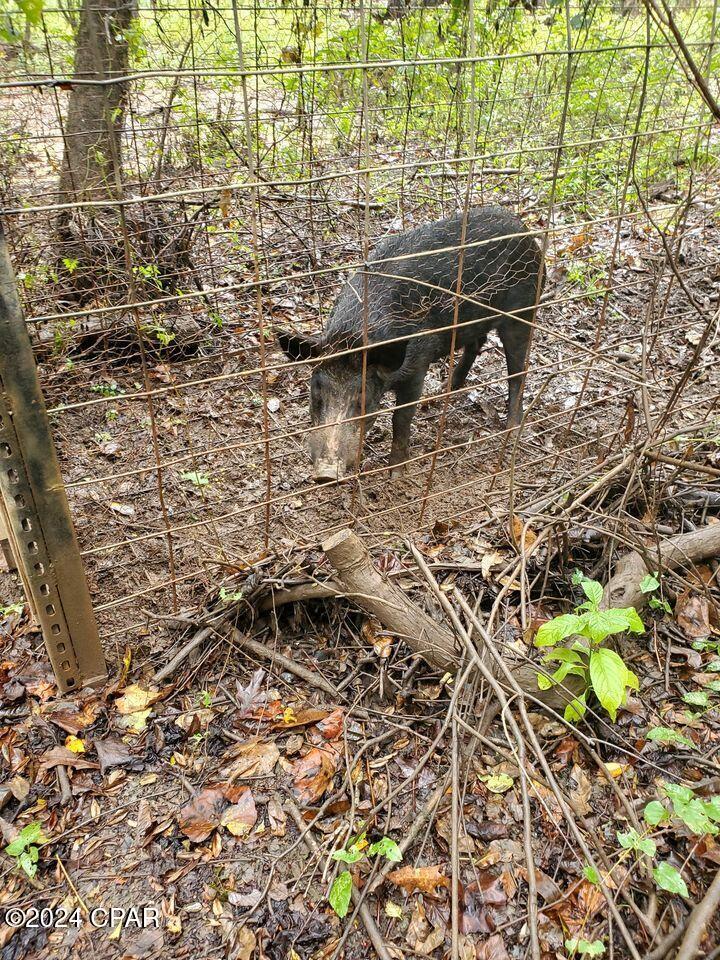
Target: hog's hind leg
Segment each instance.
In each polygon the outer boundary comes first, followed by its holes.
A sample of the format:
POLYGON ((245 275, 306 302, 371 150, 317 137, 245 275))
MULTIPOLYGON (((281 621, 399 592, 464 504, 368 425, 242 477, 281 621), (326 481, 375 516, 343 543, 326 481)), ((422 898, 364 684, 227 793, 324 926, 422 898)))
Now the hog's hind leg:
POLYGON ((520 311, 519 306, 509 306, 508 312, 517 311, 517 319, 508 319, 498 326, 498 334, 504 347, 508 376, 508 401, 506 426, 510 428, 519 426, 523 415, 523 397, 527 368, 527 364, 532 328, 535 312, 533 307, 520 311))

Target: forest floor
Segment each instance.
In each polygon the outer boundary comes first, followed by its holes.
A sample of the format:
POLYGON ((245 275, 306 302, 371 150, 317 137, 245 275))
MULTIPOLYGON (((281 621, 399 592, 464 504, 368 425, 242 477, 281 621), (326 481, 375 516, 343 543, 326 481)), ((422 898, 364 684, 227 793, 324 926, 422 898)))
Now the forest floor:
MULTIPOLYGON (((527 391, 528 424, 513 454, 504 442, 504 360, 492 341, 471 374, 466 393, 452 400, 433 477, 428 477, 441 401, 424 403, 412 435, 417 459, 405 479, 391 484, 383 464, 389 446, 387 418, 371 434, 361 487, 311 488, 303 436, 287 436, 307 426, 307 372, 289 367, 268 343, 269 464, 264 451, 262 389, 254 298, 219 294, 221 347, 182 363, 152 362, 148 368, 158 440, 153 450, 140 368, 102 358, 42 368, 43 382, 111 670, 108 686, 67 701, 58 696, 39 636, 22 610, 4 607, 0 698, 0 750, 8 772, 0 793, 5 841, 40 827, 38 874, 30 879, 7 853, 0 862, 2 906, 78 909, 78 926, 0 928, 0 958, 147 957, 301 960, 372 956, 368 930, 379 932, 388 956, 503 960, 528 956, 528 882, 519 763, 501 719, 480 740, 474 735, 489 698, 486 690, 455 698, 453 683, 410 656, 401 641, 342 601, 319 601, 263 611, 256 597, 322 573, 321 537, 353 521, 385 573, 408 573, 411 593, 422 596, 405 540, 419 547, 446 592, 463 591, 485 615, 505 588, 500 627, 504 641, 527 649, 537 625, 580 599, 570 580, 575 566, 606 580, 609 537, 641 543, 718 520, 716 492, 720 455, 713 413, 720 383, 717 339, 706 344, 669 422, 681 436, 662 450, 701 464, 703 473, 648 461, 603 489, 587 510, 564 524, 558 543, 527 560, 530 600, 504 572, 522 555, 507 512, 510 495, 518 515, 545 521, 548 501, 586 488, 644 429, 643 417, 661 412, 698 342, 703 326, 676 282, 658 287, 659 323, 645 309, 663 249, 652 230, 630 227, 620 236, 614 287, 599 329, 603 298, 594 290, 593 257, 613 247, 613 224, 582 229, 551 251, 549 297, 562 302, 541 311, 527 391), (365 830, 370 840, 413 838, 402 860, 371 890, 380 865, 361 840, 351 872, 356 889, 365 889, 370 917, 340 920, 327 901, 339 864, 331 855, 365 830), (152 678, 210 615, 219 611, 264 651, 250 654, 219 628, 164 681, 152 678), (159 925, 91 924, 93 908, 156 907, 159 925), (165 518, 159 504, 156 457, 161 460, 165 518), (579 257, 585 265, 581 287, 569 272, 579 257), (460 934, 452 944, 453 896, 460 934), (301 678, 278 655, 307 670, 301 678)), ((647 865, 618 840, 647 802, 664 798, 662 782, 681 779, 709 799, 719 790, 718 570, 703 565, 663 585, 674 607, 645 614, 647 630, 625 654, 642 685, 612 724, 596 714, 576 730, 534 708, 529 718, 585 839, 600 860, 606 885, 641 954, 648 957, 673 927, 682 928, 720 863, 713 827, 700 836, 675 820, 652 833, 661 857, 683 871, 688 897, 671 897, 652 886, 647 865), (682 739, 647 738, 656 727, 673 728, 682 739)), ((542 957, 565 957, 568 938, 608 941, 608 906, 558 800, 534 760, 527 760, 542 957)), ((720 296, 720 225, 691 211, 682 253, 683 276, 703 308, 716 311, 720 296)), ((316 327, 307 288, 291 283, 267 292, 268 323, 316 327)), ((3 597, 20 601, 18 580, 4 574, 3 597)), ((425 393, 442 391, 443 371, 432 372, 425 393)), ((614 956, 631 955, 614 926, 614 956)))

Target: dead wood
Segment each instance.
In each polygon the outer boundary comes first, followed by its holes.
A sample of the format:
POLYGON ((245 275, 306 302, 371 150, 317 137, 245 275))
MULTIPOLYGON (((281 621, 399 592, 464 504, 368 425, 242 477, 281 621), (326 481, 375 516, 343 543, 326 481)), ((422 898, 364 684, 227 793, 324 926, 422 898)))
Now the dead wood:
POLYGON ((616 571, 604 590, 602 605, 604 609, 615 607, 642 606, 648 597, 640 591, 640 584, 646 573, 658 570, 671 570, 681 566, 714 557, 720 556, 720 522, 669 538, 644 550, 633 551, 625 556, 618 562, 616 571))
POLYGON ((443 624, 437 622, 410 600, 402 590, 390 583, 377 571, 362 541, 350 530, 344 529, 333 535, 322 544, 322 549, 337 572, 346 596, 371 615, 376 616, 388 630, 404 639, 410 649, 422 656, 430 666, 442 671, 454 672, 461 662, 461 645, 443 624))
MULTIPOLYGON (((403 639, 411 650, 420 655, 431 667, 454 674, 463 659, 460 642, 448 627, 434 620, 403 592, 377 571, 362 541, 350 530, 345 529, 329 537, 321 546, 336 571, 338 580, 344 587, 345 596, 368 613, 378 618, 387 629, 403 639)), ((554 687, 546 691, 539 690, 537 681, 538 669, 533 664, 508 658, 504 660, 518 685, 535 699, 554 710, 563 708, 576 694, 568 683, 567 687, 554 687)), ((498 680, 505 685, 501 676, 498 680)))

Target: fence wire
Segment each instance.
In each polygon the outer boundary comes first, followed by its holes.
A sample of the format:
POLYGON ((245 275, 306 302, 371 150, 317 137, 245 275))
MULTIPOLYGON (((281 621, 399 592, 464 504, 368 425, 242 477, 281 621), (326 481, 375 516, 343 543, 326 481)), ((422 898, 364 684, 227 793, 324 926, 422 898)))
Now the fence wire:
MULTIPOLYGON (((0 163, 3 214, 100 627, 106 640, 154 630, 163 618, 203 604, 213 591, 264 558, 315 545, 329 532, 351 523, 375 545, 454 529, 466 535, 542 511, 634 448, 674 454, 717 436, 717 317, 720 295, 717 146, 717 3, 488 3, 269 3, 217 5, 85 1, 44 7, 41 21, 21 32, 10 14, 2 64, 0 163), (467 239, 473 212, 491 205, 521 218, 548 274, 535 317, 497 306, 496 289, 475 289, 462 264, 482 260, 488 239, 467 239), (372 378, 395 357, 443 338, 450 344, 426 376, 401 477, 389 478, 390 423, 417 402, 389 390, 374 423, 366 423, 372 378), (504 427, 509 374, 493 332, 463 384, 449 385, 479 315, 531 327, 523 424, 515 431, 504 427), (341 367, 361 372, 334 389, 348 402, 333 422, 338 432, 354 438, 345 477, 318 486, 306 445, 322 433, 322 419, 311 422, 309 377, 341 367), (344 284, 352 276, 354 338, 326 343, 321 357, 286 359, 279 346, 281 332, 304 337, 320 333, 344 284), (458 215, 459 237, 384 256, 375 249, 403 232, 458 215), (422 280, 420 264, 444 256, 455 265, 443 279, 422 280), (400 311, 380 310, 378 289, 400 290, 400 311), (426 323, 431 303, 445 303, 445 322, 426 323), (419 300, 426 310, 408 326, 405 305, 419 300)), ((510 289, 528 277, 521 260, 498 284, 510 289)), ((526 236, 501 230, 497 237, 511 250, 526 236)))

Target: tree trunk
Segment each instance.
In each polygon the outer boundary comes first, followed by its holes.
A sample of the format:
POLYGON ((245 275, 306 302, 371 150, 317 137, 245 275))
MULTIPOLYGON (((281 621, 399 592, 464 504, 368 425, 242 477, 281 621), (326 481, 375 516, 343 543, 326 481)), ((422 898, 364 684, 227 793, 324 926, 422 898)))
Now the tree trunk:
MULTIPOLYGON (((74 85, 70 93, 65 130, 65 147, 59 185, 60 203, 89 201, 115 197, 116 168, 121 156, 120 131, 122 127, 124 84, 93 85, 74 85)), ((74 75, 77 80, 106 80, 126 74, 128 70, 128 45, 126 34, 134 12, 134 0, 105 0, 101 6, 93 0, 83 0, 75 52, 74 75)), ((67 223, 69 211, 60 211, 60 227, 67 223)))

